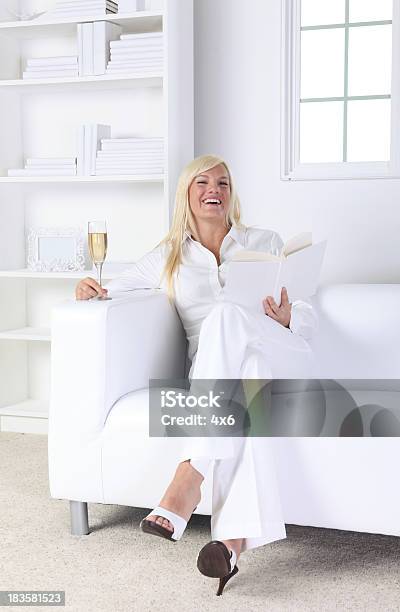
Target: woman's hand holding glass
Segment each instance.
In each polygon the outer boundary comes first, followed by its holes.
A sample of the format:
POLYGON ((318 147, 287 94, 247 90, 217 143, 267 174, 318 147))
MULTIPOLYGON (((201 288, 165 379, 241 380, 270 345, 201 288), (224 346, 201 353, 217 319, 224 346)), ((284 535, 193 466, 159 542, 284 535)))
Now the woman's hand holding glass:
POLYGON ((93 278, 88 277, 81 280, 76 286, 75 291, 75 295, 77 300, 88 300, 92 298, 97 296, 102 297, 106 297, 108 290, 101 287, 99 283, 93 278))
POLYGON ((264 310, 265 314, 269 316, 280 323, 285 327, 289 327, 290 322, 291 318, 291 306, 286 288, 283 286, 281 293, 281 304, 278 306, 273 297, 271 296, 266 297, 263 301, 264 310))
POLYGON ((97 270, 97 284, 99 287, 97 298, 99 300, 110 300, 111 298, 107 297, 102 291, 102 268, 107 254, 108 238, 106 221, 102 220, 103 221, 90 221, 88 224, 88 243, 90 256, 97 270))
POLYGON ((95 298, 102 300, 111 300, 107 295, 108 291, 101 286, 101 279, 102 267, 107 254, 107 229, 105 221, 90 221, 88 224, 88 243, 90 256, 97 270, 97 280, 90 277, 81 280, 76 286, 75 293, 77 300, 87 300, 95 298))

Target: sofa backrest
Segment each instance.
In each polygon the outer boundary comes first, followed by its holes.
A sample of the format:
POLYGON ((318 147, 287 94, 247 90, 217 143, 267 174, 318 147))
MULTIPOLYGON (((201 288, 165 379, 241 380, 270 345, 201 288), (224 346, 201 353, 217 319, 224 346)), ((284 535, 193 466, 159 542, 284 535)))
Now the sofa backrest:
POLYGON ((400 284, 343 284, 322 287, 312 301, 319 318, 319 329, 310 343, 314 351, 316 359, 316 368, 315 377, 323 378, 400 379, 400 284))

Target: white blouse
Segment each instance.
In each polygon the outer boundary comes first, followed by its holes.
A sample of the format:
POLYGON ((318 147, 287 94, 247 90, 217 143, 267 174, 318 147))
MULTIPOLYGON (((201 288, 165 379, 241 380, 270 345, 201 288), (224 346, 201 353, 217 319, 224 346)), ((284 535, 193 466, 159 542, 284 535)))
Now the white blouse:
MULTIPOLYGON (((246 249, 278 253, 283 246, 283 242, 279 235, 274 231, 251 227, 242 228, 232 227, 223 240, 220 250, 220 266, 213 253, 186 233, 183 245, 183 260, 174 279, 175 305, 184 327, 189 344, 188 357, 192 360, 197 350, 199 335, 202 322, 222 295, 229 263, 237 251, 246 249)), ((166 260, 167 245, 159 245, 132 265, 117 278, 112 280, 105 286, 110 297, 115 293, 139 289, 167 289, 166 279, 160 280, 166 260)), ((290 330, 306 339, 310 338, 317 325, 317 320, 311 304, 299 300, 292 303, 290 330)))

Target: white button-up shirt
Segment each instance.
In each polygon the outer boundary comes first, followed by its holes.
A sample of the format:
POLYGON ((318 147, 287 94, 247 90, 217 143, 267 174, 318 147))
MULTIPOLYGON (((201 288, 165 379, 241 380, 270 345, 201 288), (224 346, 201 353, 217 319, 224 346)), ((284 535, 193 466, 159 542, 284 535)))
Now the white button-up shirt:
MULTIPOLYGON (((184 327, 189 344, 188 356, 192 360, 197 350, 199 335, 202 322, 214 306, 221 299, 229 264, 236 252, 245 249, 275 253, 280 252, 283 242, 279 235, 274 231, 251 227, 243 228, 232 227, 221 243, 219 266, 213 253, 186 233, 183 243, 183 260, 174 278, 175 305, 184 327)), ((163 243, 155 248, 122 273, 122 275, 105 285, 110 296, 115 293, 139 289, 157 289, 167 290, 167 283, 165 278, 160 282, 167 256, 167 246, 163 243)), ((294 301, 292 305, 290 330, 308 340, 316 326, 316 317, 311 305, 302 301, 294 301)))

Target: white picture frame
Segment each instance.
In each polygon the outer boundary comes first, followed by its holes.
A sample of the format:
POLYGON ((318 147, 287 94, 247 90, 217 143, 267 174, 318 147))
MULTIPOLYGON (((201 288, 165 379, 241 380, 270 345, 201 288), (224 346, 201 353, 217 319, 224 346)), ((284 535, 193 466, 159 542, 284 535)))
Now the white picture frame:
POLYGON ((40 227, 38 228, 30 227, 27 237, 27 269, 42 272, 58 272, 81 271, 85 269, 84 242, 84 238, 83 229, 76 227, 40 227))

